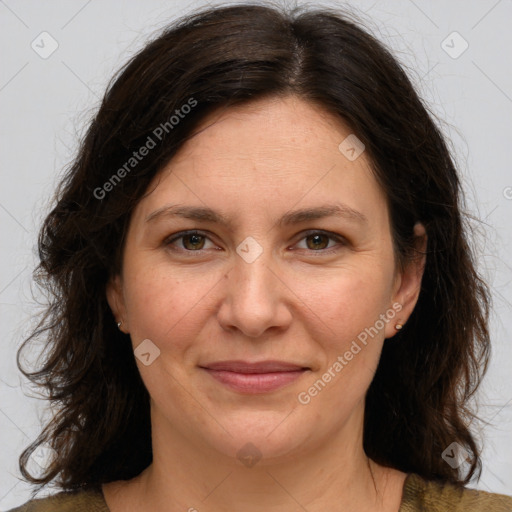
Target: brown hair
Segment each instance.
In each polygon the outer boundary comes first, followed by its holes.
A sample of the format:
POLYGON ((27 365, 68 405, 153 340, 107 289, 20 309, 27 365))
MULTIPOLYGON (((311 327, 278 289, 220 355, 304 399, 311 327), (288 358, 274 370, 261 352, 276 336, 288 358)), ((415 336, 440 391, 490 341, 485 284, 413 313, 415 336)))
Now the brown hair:
POLYGON ((458 484, 467 482, 481 465, 478 447, 468 426, 473 416, 467 406, 486 369, 489 353, 488 315, 489 291, 477 274, 463 216, 459 178, 446 143, 404 71, 386 48, 345 14, 327 9, 311 10, 246 4, 201 10, 173 23, 133 57, 110 83, 98 111, 85 134, 78 153, 59 186, 56 204, 42 226, 39 238, 40 263, 34 277, 48 292, 49 304, 36 329, 21 347, 17 359, 28 342, 46 336, 45 363, 35 372, 22 371, 58 409, 40 435, 19 457, 23 477, 40 487, 55 479, 65 489, 135 477, 152 461, 148 394, 139 375, 130 343, 117 328, 104 292, 108 279, 120 272, 123 246, 132 211, 145 192, 152 178, 176 153, 204 117, 212 111, 266 97, 294 95, 340 117, 365 145, 375 176, 388 198, 397 263, 403 265, 414 256, 413 225, 420 220, 429 235, 426 263, 419 301, 404 329, 385 344, 378 369, 366 397, 364 447, 367 455, 378 463, 430 479, 441 479, 458 484), (58 455, 41 477, 31 476, 26 468, 30 454, 42 443, 52 446, 58 455), (440 455, 454 440, 466 448, 472 458, 466 476, 446 463, 440 455), (142 159, 133 155, 147 143, 150 136, 156 144, 142 159))

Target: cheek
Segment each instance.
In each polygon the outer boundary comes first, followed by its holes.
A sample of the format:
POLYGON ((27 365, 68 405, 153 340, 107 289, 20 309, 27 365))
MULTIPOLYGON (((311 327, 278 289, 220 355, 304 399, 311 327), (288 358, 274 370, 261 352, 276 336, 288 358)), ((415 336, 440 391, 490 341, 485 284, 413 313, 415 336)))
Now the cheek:
POLYGON ((392 278, 386 267, 373 262, 372 270, 367 272, 361 267, 348 269, 344 268, 336 278, 331 278, 328 286, 309 294, 307 303, 318 315, 317 325, 309 324, 311 339, 317 340, 322 355, 319 360, 321 367, 315 379, 321 378, 332 391, 325 394, 322 400, 334 400, 343 411, 350 409, 363 397, 377 369, 384 340, 384 322, 381 318, 382 314, 388 321, 392 321, 391 315, 385 316, 391 306, 390 302, 392 282, 392 278), (344 393, 337 393, 342 388, 344 393))
POLYGON ((309 337, 317 341, 320 366, 307 382, 302 390, 316 404, 312 410, 316 411, 317 419, 336 428, 363 399, 377 369, 384 340, 384 333, 382 315, 390 310, 390 281, 384 269, 379 269, 374 266, 371 275, 365 275, 363 271, 345 272, 338 279, 330 279, 329 289, 310 293, 308 305, 319 315, 316 325, 309 323, 309 337))
POLYGON ((326 284, 321 287, 307 287, 308 283, 303 281, 300 295, 305 297, 304 304, 316 314, 318 324, 323 327, 320 332, 325 332, 328 339, 327 343, 338 348, 355 337, 361 332, 374 325, 381 315, 391 306, 390 301, 392 289, 392 280, 387 271, 373 264, 371 272, 365 272, 364 268, 341 269, 337 276, 331 276, 326 284))
POLYGON ((203 307, 201 299, 206 299, 205 295, 213 288, 217 280, 201 272, 201 279, 195 278, 193 272, 186 275, 169 269, 161 265, 146 265, 146 267, 131 273, 127 266, 127 283, 125 290, 127 313, 130 320, 130 333, 135 344, 139 339, 149 338, 162 348, 168 345, 168 340, 172 340, 172 348, 177 349, 188 339, 193 338, 196 330, 200 328, 203 307))

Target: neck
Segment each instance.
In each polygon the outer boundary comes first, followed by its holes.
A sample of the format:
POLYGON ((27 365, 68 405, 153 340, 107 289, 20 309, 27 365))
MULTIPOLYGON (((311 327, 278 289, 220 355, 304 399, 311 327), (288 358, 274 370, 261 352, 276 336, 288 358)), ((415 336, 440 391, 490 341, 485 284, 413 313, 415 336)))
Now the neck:
MULTIPOLYGON (((310 512, 319 512, 328 509, 348 512, 364 510, 375 512, 398 510, 404 478, 403 473, 397 480, 398 472, 381 467, 368 459, 362 447, 362 435, 348 437, 347 432, 362 432, 362 428, 354 430, 354 425, 347 424, 317 446, 299 447, 293 454, 272 458, 263 458, 251 466, 184 437, 172 429, 153 429, 153 463, 137 477, 125 484, 121 484, 115 489, 104 485, 104 493, 111 512, 117 512, 111 491, 117 491, 117 497, 123 496, 124 504, 119 510, 148 510, 155 511, 182 510, 192 512, 218 512, 238 509, 248 512, 265 510, 269 512, 295 512, 301 508, 310 512)), ((362 422, 362 411, 360 417, 352 418, 349 422, 362 422)))

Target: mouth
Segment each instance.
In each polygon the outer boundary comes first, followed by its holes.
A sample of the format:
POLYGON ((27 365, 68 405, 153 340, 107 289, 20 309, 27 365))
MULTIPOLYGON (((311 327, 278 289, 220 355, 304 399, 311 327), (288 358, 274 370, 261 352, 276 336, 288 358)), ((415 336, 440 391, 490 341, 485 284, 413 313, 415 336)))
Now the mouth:
POLYGON ((311 369, 308 367, 281 361, 274 361, 248 362, 238 361, 222 361, 208 364, 200 367, 208 373, 214 379, 228 388, 241 393, 254 394, 267 393, 281 388, 295 381, 311 369))

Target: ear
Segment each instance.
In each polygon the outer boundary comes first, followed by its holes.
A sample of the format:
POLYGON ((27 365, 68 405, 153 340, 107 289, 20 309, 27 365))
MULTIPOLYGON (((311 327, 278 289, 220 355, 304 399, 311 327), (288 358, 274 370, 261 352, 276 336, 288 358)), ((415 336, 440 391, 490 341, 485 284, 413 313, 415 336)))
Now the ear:
POLYGON ((427 236, 424 226, 420 223, 416 223, 414 227, 415 243, 415 253, 403 271, 397 274, 395 282, 393 297, 393 309, 398 312, 393 321, 387 323, 385 331, 385 337, 389 338, 393 336, 398 332, 395 327, 398 323, 404 325, 412 313, 419 297, 426 260, 427 236), (397 305, 401 304, 401 310, 397 305))
POLYGON ((128 318, 126 312, 123 290, 122 279, 120 275, 115 276, 110 278, 106 287, 106 298, 116 322, 122 322, 121 328, 119 329, 125 333, 129 332, 128 318))

